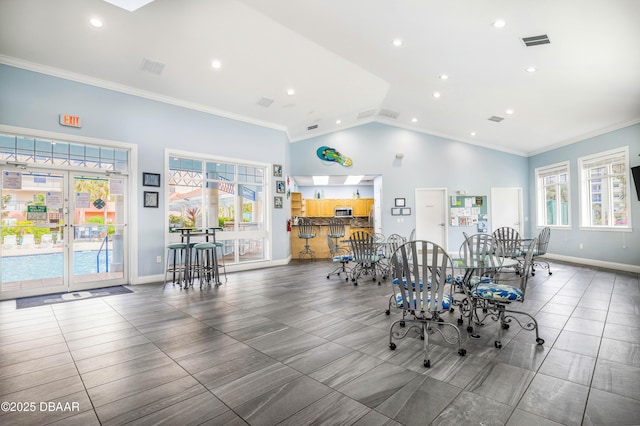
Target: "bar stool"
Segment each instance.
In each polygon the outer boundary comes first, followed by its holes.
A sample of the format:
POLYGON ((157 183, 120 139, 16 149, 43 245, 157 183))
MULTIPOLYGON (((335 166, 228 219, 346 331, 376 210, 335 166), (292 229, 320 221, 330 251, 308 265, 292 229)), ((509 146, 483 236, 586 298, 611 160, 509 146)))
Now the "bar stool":
POLYGON ((298 225, 298 237, 301 239, 305 239, 305 248, 299 252, 299 259, 301 260, 308 255, 312 260, 316 257, 314 251, 310 249, 309 243, 309 239, 315 238, 316 235, 313 231, 313 225, 310 219, 306 218, 300 218, 298 225))
POLYGON ((215 257, 217 244, 210 242, 202 242, 194 245, 193 249, 195 253, 195 257, 192 270, 192 276, 194 279, 197 274, 201 289, 202 288, 203 280, 210 285, 213 278, 215 284, 217 280, 217 272, 216 268, 217 262, 215 257))
POLYGON ((339 255, 343 251, 339 244, 339 240, 344 238, 345 234, 345 226, 341 218, 332 218, 329 222, 329 230, 327 236, 333 240, 333 244, 329 246, 331 258, 332 257, 339 255))
POLYGON ((225 284, 227 281, 226 267, 224 257, 224 243, 219 241, 216 242, 216 261, 218 281, 217 284, 222 284, 219 279, 220 275, 220 271, 222 268, 222 273, 224 274, 225 284), (220 250, 220 254, 218 257, 218 250, 220 250))
MULTIPOLYGON (((185 269, 186 251, 187 245, 184 243, 172 243, 167 245, 167 257, 164 281, 164 286, 166 286, 168 274, 172 272, 172 280, 174 287, 176 282, 176 273, 178 276, 178 283, 182 288, 182 282, 184 278, 185 269), (172 258, 174 262, 171 262, 172 258)), ((185 281, 185 288, 187 284, 185 281)))

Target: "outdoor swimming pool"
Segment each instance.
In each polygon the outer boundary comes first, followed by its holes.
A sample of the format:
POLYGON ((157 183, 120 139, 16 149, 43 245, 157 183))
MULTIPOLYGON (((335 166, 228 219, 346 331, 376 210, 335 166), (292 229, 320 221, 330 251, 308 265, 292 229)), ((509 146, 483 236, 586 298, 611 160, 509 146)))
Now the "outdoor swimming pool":
MULTIPOLYGON (((51 253, 47 254, 40 254, 20 256, 9 256, 1 258, 1 266, 2 282, 9 282, 31 280, 59 277, 63 275, 63 253, 51 253)), ((79 251, 74 253, 74 275, 92 274, 97 273, 96 257, 99 251, 79 251)), ((100 272, 106 272, 105 264, 106 254, 103 250, 100 254, 100 272)), ((110 251, 109 256, 109 261, 111 261, 112 254, 110 251)))

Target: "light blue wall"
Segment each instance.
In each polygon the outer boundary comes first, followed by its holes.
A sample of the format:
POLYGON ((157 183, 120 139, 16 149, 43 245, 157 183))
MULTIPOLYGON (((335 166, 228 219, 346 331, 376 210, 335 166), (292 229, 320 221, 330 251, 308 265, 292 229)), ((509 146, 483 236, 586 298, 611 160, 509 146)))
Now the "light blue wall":
MULTIPOLYGON (((0 64, 0 124, 138 144, 139 154, 138 171, 164 173, 164 149, 169 148, 242 160, 284 164, 288 154, 289 143, 285 133, 188 109, 7 66, 0 64), (61 112, 82 117, 82 128, 78 129, 58 125, 58 117, 61 112)), ((138 261, 139 276, 163 274, 163 265, 155 262, 156 255, 164 255, 164 197, 161 197, 160 209, 139 209, 138 218, 139 229, 129 231, 137 234, 139 247, 138 261)), ((274 230, 273 235, 273 260, 287 259, 290 251, 288 235, 285 230, 290 208, 286 204, 284 209, 272 209, 274 230)), ((142 205, 143 188, 138 186, 138 206, 142 205)), ((285 165, 283 173, 289 174, 285 165)))
MULTIPOLYGON (((544 166, 568 160, 570 164, 571 222, 571 229, 567 230, 553 229, 548 251, 555 254, 640 266, 640 233, 638 229, 640 225, 640 204, 632 181, 630 198, 631 202, 631 222, 634 228, 634 232, 622 232, 579 230, 579 176, 577 158, 605 151, 624 146, 629 146, 630 167, 640 165, 640 123, 628 127, 537 155, 529 158, 529 200, 531 205, 535 206, 535 169, 544 166), (583 249, 578 248, 582 242, 583 249)), ((535 209, 531 209, 530 234, 534 235, 540 230, 535 228, 535 209)))
MULTIPOLYGON (((382 229, 385 234, 398 233, 407 236, 415 226, 415 215, 400 224, 389 214, 395 198, 406 198, 407 207, 415 208, 415 188, 447 188, 450 196, 460 189, 474 195, 490 195, 491 187, 522 187, 524 191, 524 214, 530 218, 528 229, 530 235, 536 234, 535 219, 534 168, 569 159, 573 171, 577 166, 576 157, 625 145, 629 145, 632 165, 640 165, 640 124, 526 159, 522 157, 378 123, 373 123, 290 144, 285 133, 196 111, 7 66, 0 64, 0 124, 125 142, 139 145, 138 171, 164 173, 164 149, 168 148, 244 160, 283 164, 283 175, 344 174, 382 175, 382 229), (319 161, 315 150, 322 145, 332 146, 353 159, 353 166, 347 169, 337 164, 319 161), (79 114, 84 122, 81 130, 58 125, 59 113, 79 114), (394 158, 399 151, 405 155, 403 159, 394 158)), ((551 253, 636 265, 640 264, 639 232, 617 233, 577 230, 577 174, 572 172, 572 231, 552 232, 551 253), (584 250, 576 249, 578 242, 583 242, 584 250)), ((164 203, 158 209, 139 209, 137 234, 139 245, 139 276, 162 274, 162 265, 156 264, 155 257, 164 253, 164 203)), ((289 234, 285 231, 291 205, 285 196, 284 209, 273 209, 273 260, 287 259, 290 251, 289 234)), ((461 244, 463 228, 449 227, 449 249, 455 249, 461 244)), ((640 204, 633 193, 632 220, 636 227, 640 226, 640 204)), ((137 187, 139 207, 143 187, 137 187)))
MULTIPOLYGON (((528 185, 527 158, 377 123, 371 123, 365 125, 291 144, 291 175, 368 174, 382 176, 382 230, 385 235, 395 233, 408 236, 415 225, 415 211, 400 224, 390 214, 396 198, 405 198, 407 207, 415 208, 415 188, 447 188, 449 195, 454 195, 456 191, 465 190, 469 194, 490 196, 491 187, 522 187, 526 195, 528 185), (353 160, 353 165, 349 168, 319 160, 316 154, 317 148, 324 145, 332 147, 353 160), (404 158, 396 159, 396 153, 404 153, 404 158)), ((463 230, 469 232, 469 228, 449 227, 449 250, 457 250, 461 243, 463 230)), ((524 196, 525 216, 529 210, 528 197, 524 196)))

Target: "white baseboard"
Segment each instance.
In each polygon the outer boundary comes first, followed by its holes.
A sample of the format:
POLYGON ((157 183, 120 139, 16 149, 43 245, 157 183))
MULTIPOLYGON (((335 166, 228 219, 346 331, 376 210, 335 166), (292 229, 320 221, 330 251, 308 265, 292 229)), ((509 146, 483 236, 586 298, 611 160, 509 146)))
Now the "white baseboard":
POLYGON ((636 273, 640 273, 640 266, 636 265, 625 264, 584 258, 548 253, 543 256, 543 257, 548 259, 561 261, 571 263, 581 264, 591 266, 636 273))

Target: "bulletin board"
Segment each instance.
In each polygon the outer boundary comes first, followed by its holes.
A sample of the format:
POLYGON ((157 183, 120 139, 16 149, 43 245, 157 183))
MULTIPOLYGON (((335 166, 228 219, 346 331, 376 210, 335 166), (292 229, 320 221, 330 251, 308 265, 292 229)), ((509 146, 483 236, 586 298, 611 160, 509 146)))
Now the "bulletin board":
POLYGON ((486 232, 487 228, 487 196, 465 195, 455 195, 450 197, 450 225, 462 227, 476 227, 478 233, 486 232))

